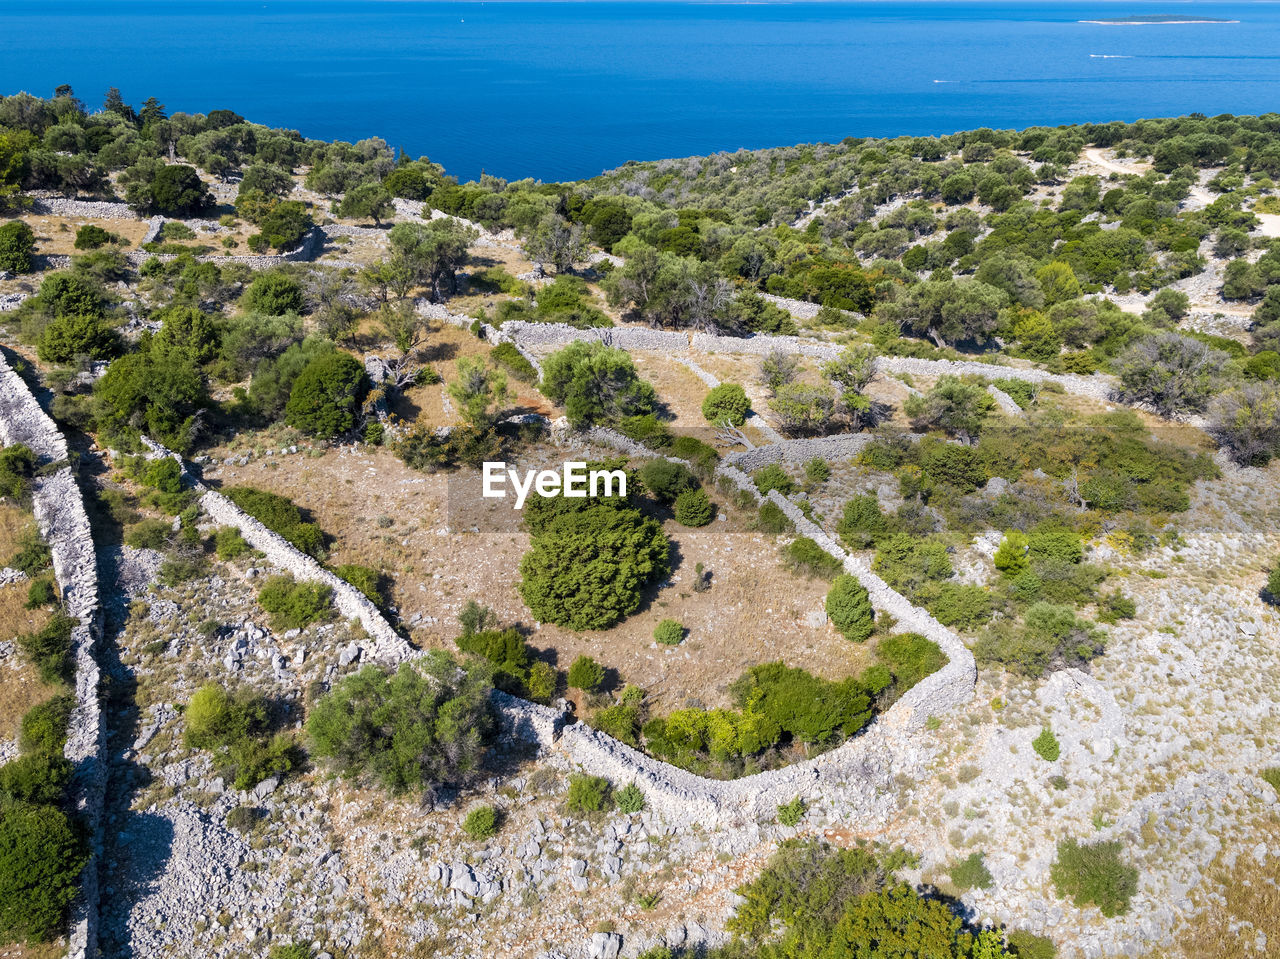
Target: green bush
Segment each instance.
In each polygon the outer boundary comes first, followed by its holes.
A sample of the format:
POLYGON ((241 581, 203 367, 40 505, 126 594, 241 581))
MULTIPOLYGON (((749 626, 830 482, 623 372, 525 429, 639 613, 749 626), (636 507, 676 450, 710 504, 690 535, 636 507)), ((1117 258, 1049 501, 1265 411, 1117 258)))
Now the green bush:
POLYGON ((26 601, 24 605, 26 609, 36 609, 51 605, 57 600, 57 594, 52 579, 45 575, 31 581, 28 589, 26 601))
POLYGON ((216 555, 221 560, 229 560, 234 559, 249 551, 250 547, 237 527, 220 526, 216 531, 214 538, 216 555))
POLYGON ((66 815, 52 806, 19 804, 7 809, 0 818, 0 940, 11 942, 25 940, 34 942, 51 940, 60 930, 67 908, 77 893, 76 880, 89 857, 84 841, 66 815))
POLYGON ((879 659, 888 666, 900 688, 904 690, 913 686, 926 677, 944 667, 948 661, 946 656, 935 643, 918 633, 896 633, 885 637, 878 642, 876 652, 879 659))
POLYGON ((770 535, 779 535, 794 530, 794 523, 778 505, 769 499, 760 504, 757 516, 756 525, 763 532, 770 535))
POLYGON ((4 565, 34 577, 51 565, 51 552, 47 544, 42 539, 37 528, 33 525, 23 531, 18 537, 17 550, 4 565))
POLYGON ((1123 847, 1119 840, 1085 845, 1079 844, 1074 838, 1058 842, 1058 860, 1051 866, 1050 875, 1060 898, 1070 896, 1078 906, 1097 905, 1107 918, 1127 913, 1132 896, 1137 891, 1138 869, 1122 861, 1123 847))
POLYGON ((296 280, 284 273, 273 271, 259 273, 250 284, 244 295, 242 304, 248 312, 259 313, 271 316, 278 316, 290 313, 299 313, 303 311, 305 302, 302 288, 296 280))
POLYGON ((1273 604, 1280 605, 1280 562, 1277 562, 1275 566, 1270 570, 1265 587, 1265 591, 1270 600, 1273 604))
POLYGON ((952 883, 961 890, 980 889, 989 889, 993 883, 993 876, 985 864, 983 854, 979 852, 974 852, 964 859, 950 866, 950 875, 952 883))
POLYGON ((102 228, 91 224, 79 226, 74 241, 74 248, 80 250, 89 250, 96 249, 109 243, 118 242, 119 238, 102 228))
POLYGON ((613 798, 609 781, 605 778, 578 773, 570 775, 568 793, 566 803, 569 811, 584 814, 606 810, 613 805, 613 798))
POLYGON ((35 238, 33 229, 22 220, 12 220, 0 226, 0 270, 16 274, 24 274, 32 271, 32 259, 35 248, 35 238))
POLYGON ((1015 576, 1027 569, 1030 563, 1028 555, 1029 540, 1026 534, 1019 530, 1014 529, 1007 532, 993 557, 994 564, 999 571, 1011 576, 1015 576))
POLYGON ((25 502, 29 494, 31 481, 36 473, 37 459, 30 447, 22 443, 17 443, 0 449, 0 497, 25 502))
POLYGON ((1261 778, 1275 789, 1280 794, 1280 767, 1273 766, 1262 769, 1259 774, 1261 778))
POLYGON ((81 355, 93 359, 108 359, 119 352, 119 339, 114 329, 102 318, 91 315, 65 315, 53 318, 40 334, 37 351, 39 358, 45 363, 70 363, 81 355))
POLYGON ((272 946, 268 954, 268 959, 312 959, 314 954, 309 944, 301 942, 295 942, 290 944, 283 944, 272 946))
POLYGON ((71 695, 60 694, 33 707, 22 717, 19 741, 20 749, 24 754, 37 753, 51 755, 61 755, 65 746, 67 730, 75 700, 71 695))
POLYGON ((462 827, 467 836, 473 840, 480 841, 489 839, 498 832, 500 817, 499 811, 493 806, 486 805, 474 808, 468 813, 463 822, 462 827))
POLYGON ((638 475, 646 490, 661 502, 668 504, 673 503, 681 494, 698 488, 699 484, 697 479, 689 469, 682 464, 662 458, 655 458, 644 464, 639 470, 638 475))
POLYGON ((847 639, 854 642, 864 642, 873 632, 875 615, 866 589, 852 575, 841 573, 835 579, 825 601, 826 612, 836 629, 847 639))
MULTIPOLYGON (((609 628, 639 608, 643 590, 668 568, 669 544, 658 523, 635 510, 603 500, 570 500, 558 497, 554 502, 567 505, 549 515, 544 525, 539 524, 520 566, 522 580, 518 590, 536 619, 576 630, 609 628), (593 558, 589 564, 581 560, 586 554, 593 558), (569 508, 574 503, 587 504, 580 508, 569 508)), ((527 508, 525 512, 526 526, 535 521, 539 511, 527 508)))
POLYGON ((495 728, 489 697, 490 687, 481 670, 460 669, 451 658, 434 651, 390 674, 372 664, 345 678, 313 706, 305 724, 314 756, 329 760, 343 777, 369 777, 394 794, 431 788, 445 782, 466 782, 479 770, 495 728))
POLYGON ((242 833, 251 830, 262 818, 261 810, 251 806, 236 806, 227 813, 226 823, 228 827, 242 833))
POLYGON ((288 498, 247 486, 228 487, 222 491, 233 503, 294 546, 313 557, 322 558, 324 553, 324 535, 316 524, 305 521, 302 512, 288 498))
POLYGON ((702 414, 709 423, 718 424, 726 421, 736 427, 742 426, 750 409, 750 404, 742 386, 734 383, 721 383, 709 391, 702 404, 702 414))
POLYGON ((806 805, 801 797, 797 796, 788 802, 777 806, 778 822, 784 826, 791 827, 797 826, 802 820, 806 812, 806 805))
POLYGON ((842 568, 841 562, 827 552, 814 540, 808 537, 800 536, 786 546, 783 552, 784 564, 791 570, 800 575, 832 579, 842 568))
POLYGON ((331 612, 332 589, 325 584, 295 581, 292 576, 286 574, 268 577, 258 591, 258 602, 265 611, 271 615, 272 630, 281 631, 299 629, 329 616, 331 612))
POLYGON ((0 766, 0 804, 23 803, 34 805, 55 805, 61 803, 73 772, 72 764, 60 754, 45 752, 35 752, 23 755, 0 766))
POLYGON ((1055 959, 1056 954, 1056 947, 1051 939, 1023 930, 1014 930, 1007 933, 1007 945, 1012 955, 1020 959, 1055 959))
POLYGON ((673 508, 674 518, 681 524, 687 527, 702 527, 711 522, 715 515, 714 508, 704 489, 690 489, 681 493, 676 497, 673 508))
POLYGON ((638 747, 641 724, 640 710, 637 705, 619 703, 597 710, 588 717, 589 724, 594 728, 630 746, 638 747))
POLYGON ((496 687, 512 694, 523 694, 531 676, 531 652, 522 635, 514 627, 503 630, 491 629, 473 633, 466 633, 454 640, 460 649, 482 658, 493 666, 492 679, 496 687))
POLYGON ((627 417, 640 416, 654 412, 657 400, 653 387, 636 373, 632 359, 625 351, 605 346, 601 343, 577 341, 552 354, 543 363, 543 373, 540 390, 549 400, 563 406, 570 423, 577 427, 594 423, 615 423, 627 417))
POLYGON ((558 676, 554 667, 545 661, 539 660, 531 664, 528 678, 526 682, 527 690, 530 699, 543 703, 549 702, 556 692, 558 687, 558 676))
POLYGON ((1098 601, 1098 611, 1097 618, 1099 622, 1113 624, 1121 620, 1135 618, 1137 611, 1136 603, 1118 590, 1101 595, 1098 601))
POLYGON ((646 805, 646 800, 643 792, 639 786, 633 782, 617 792, 614 797, 617 808, 621 812, 630 814, 643 811, 646 805))
POLYGON ((842 541, 851 549, 864 549, 874 546, 890 532, 890 522, 881 509, 878 498, 875 494, 853 496, 845 505, 843 515, 837 526, 837 532, 842 541))
POLYGON ((173 524, 162 520, 150 519, 144 519, 129 528, 125 535, 125 542, 128 546, 138 549, 164 550, 167 546, 173 533, 173 524))
POLYGON ((812 484, 822 483, 829 479, 831 472, 830 464, 824 459, 820 457, 815 457, 804 463, 804 470, 806 481, 812 484))
POLYGON ((1083 664, 1101 654, 1104 648, 1103 638, 1090 623, 1076 618, 1074 608, 1037 601, 1026 612, 1021 626, 1004 623, 992 626, 980 637, 974 652, 981 660, 1000 663, 1010 670, 1033 676, 1041 675, 1050 668, 1062 668, 1083 664))
POLYGON ((37 668, 42 680, 47 683, 65 682, 70 679, 72 670, 72 630, 79 623, 73 618, 59 614, 53 617, 35 633, 21 634, 16 637, 17 644, 37 668))
POLYGON ((684 626, 678 621, 674 619, 663 619, 655 628, 653 635, 656 642, 663 645, 675 646, 680 644, 683 640, 685 632, 684 626))
POLYGON ((1060 755, 1060 744, 1050 727, 1044 727, 1040 733, 1032 742, 1033 749, 1043 760, 1051 762, 1056 761, 1060 755))
POLYGON ((795 483, 781 465, 774 463, 765 466, 755 471, 752 476, 755 485, 759 493, 763 496, 767 496, 771 491, 776 489, 784 496, 791 494, 795 489, 795 483))
POLYGON ((285 420, 291 426, 309 435, 332 440, 345 434, 354 428, 363 399, 369 388, 369 383, 362 364, 349 354, 335 351, 322 354, 311 361, 295 380, 285 407, 285 420))
POLYGON ((936 594, 926 590, 919 591, 918 596, 939 622, 946 626, 970 630, 990 620, 994 607, 994 597, 984 588, 976 585, 951 582, 943 582, 937 586, 936 594))
POLYGON ((527 383, 536 383, 538 378, 537 370, 512 342, 503 342, 494 347, 490 354, 494 361, 503 367, 518 380, 527 383))
POLYGON ((604 681, 605 675, 604 667, 587 655, 579 655, 570 666, 567 676, 568 686, 590 693, 596 691, 604 681))
POLYGON ((344 564, 335 568, 334 572, 342 579, 354 586, 370 600, 375 606, 382 607, 388 603, 386 577, 380 570, 360 564, 344 564))

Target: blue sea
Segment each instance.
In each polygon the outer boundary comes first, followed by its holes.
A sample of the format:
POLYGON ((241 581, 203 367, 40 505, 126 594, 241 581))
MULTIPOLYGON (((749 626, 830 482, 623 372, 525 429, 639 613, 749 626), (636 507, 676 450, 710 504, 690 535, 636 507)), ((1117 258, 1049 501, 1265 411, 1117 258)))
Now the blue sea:
POLYGON ((426 154, 465 180, 486 172, 508 178, 571 179, 590 176, 624 162, 869 135, 934 134, 981 126, 1008 127, 1202 113, 1257 113, 1280 109, 1280 4, 1175 2, 895 2, 737 3, 651 2, 420 2, 416 0, 214 0, 210 2, 62 0, 56 3, 0 3, 0 92, 49 93, 66 82, 91 106, 114 84, 135 104, 154 94, 172 111, 236 110, 252 120, 326 139, 378 136, 416 156, 426 154), (1078 21, 1143 14, 1228 19, 1239 23, 1119 26, 1078 21))

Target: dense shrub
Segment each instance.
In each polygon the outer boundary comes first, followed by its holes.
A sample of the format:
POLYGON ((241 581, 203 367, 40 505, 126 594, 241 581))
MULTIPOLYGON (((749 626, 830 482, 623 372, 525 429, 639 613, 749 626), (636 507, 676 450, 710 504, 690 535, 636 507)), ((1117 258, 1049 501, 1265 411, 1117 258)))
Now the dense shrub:
POLYGON ((577 341, 549 356, 543 363, 543 373, 540 390, 552 402, 562 405, 570 422, 575 426, 597 423, 615 423, 624 418, 653 412, 656 404, 656 395, 651 385, 639 377, 630 356, 623 350, 607 347, 598 342, 577 341))
POLYGON ((525 693, 530 686, 536 664, 532 659, 532 653, 522 635, 514 627, 503 630, 489 629, 464 634, 455 640, 458 647, 463 651, 479 657, 492 665, 492 682, 499 689, 517 695, 525 693))
POLYGON ((880 508, 878 497, 874 494, 853 496, 845 505, 842 517, 837 526, 837 532, 842 541, 851 549, 857 550, 872 547, 890 532, 890 522, 880 508))
POLYGON ((65 745, 67 730, 74 704, 73 696, 62 694, 53 697, 33 707, 22 716, 19 743, 22 753, 37 753, 60 756, 65 745))
POLYGON ((53 805, 61 803, 73 772, 72 764, 60 754, 41 751, 25 754, 0 766, 0 806, 16 802, 37 805, 53 805))
POLYGON ((878 642, 876 651, 879 659, 888 666, 900 689, 904 691, 945 666, 948 661, 946 655, 932 641, 917 633, 897 633, 885 637, 878 642))
POLYGON ((258 602, 271 617, 272 628, 278 632, 301 628, 329 616, 331 611, 332 587, 318 583, 295 581, 292 576, 286 574, 268 577, 258 591, 258 602))
POLYGON ((1060 755, 1060 745, 1052 730, 1048 727, 1044 727, 1040 733, 1032 742, 1033 750, 1044 760, 1050 762, 1056 761, 1060 755))
POLYGON ((518 380, 527 383, 537 383, 538 376, 537 371, 527 358, 521 354, 513 343, 503 342, 494 347, 490 354, 494 361, 503 367, 518 380))
POLYGON ((207 684, 194 693, 185 711, 186 727, 184 738, 188 746, 212 751, 219 760, 228 764, 234 772, 234 784, 237 789, 248 789, 269 776, 285 774, 296 764, 295 747, 291 737, 283 733, 272 734, 268 703, 245 689, 230 693, 218 684, 207 684))
POLYGON ((30 492, 31 482, 36 473, 37 459, 30 447, 22 443, 16 443, 0 449, 0 497, 25 502, 30 492))
POLYGON ((691 489, 681 492, 676 498, 673 505, 673 514, 676 521, 685 526, 694 528, 704 526, 711 522, 715 514, 714 508, 705 490, 701 489, 691 489))
POLYGON ((35 239, 34 232, 28 224, 20 220, 12 220, 0 225, 0 270, 16 274, 24 274, 32 271, 32 259, 35 249, 35 239))
POLYGON ((894 588, 910 597, 926 583, 943 581, 954 573, 945 544, 935 539, 919 539, 907 533, 896 533, 880 542, 872 567, 894 588))
POLYGON ((814 540, 808 537, 801 536, 789 543, 783 551, 783 562, 791 570, 800 575, 832 579, 842 568, 840 561, 827 552, 814 540))
POLYGON ((982 660, 1000 663, 1010 670, 1034 676, 1043 674, 1048 669, 1081 665, 1101 654, 1104 646, 1102 637, 1088 622, 1078 619, 1073 608, 1040 601, 1029 607, 1020 626, 1001 624, 990 627, 977 643, 974 653, 982 660))
POLYGON ((65 814, 53 806, 17 804, 5 810, 0 817, 0 940, 11 942, 22 940, 45 941, 54 937, 61 927, 67 908, 76 894, 76 880, 88 857, 85 843, 65 814))
POLYGON ((106 230, 98 226, 90 224, 84 224, 77 229, 73 247, 78 250, 89 250, 96 249, 108 243, 117 242, 118 238, 106 230))
POLYGON ((57 599, 57 593, 51 578, 47 577, 41 577, 31 581, 28 588, 27 598, 23 606, 27 609, 36 609, 52 605, 57 599))
POLYGON ((917 598, 924 602, 929 610, 943 625, 964 630, 973 629, 989 621, 995 608, 995 598, 984 588, 976 585, 951 582, 938 583, 936 590, 924 589, 917 591, 917 598))
POLYGON ((387 586, 386 577, 380 570, 360 564, 344 564, 335 568, 334 572, 342 579, 354 586, 370 600, 375 606, 382 607, 387 603, 387 586))
POLYGON ((368 390, 368 379, 361 363, 349 354, 335 351, 320 355, 310 362, 293 383, 285 409, 285 419, 288 424, 310 435, 325 439, 334 439, 348 432, 355 427, 362 401, 368 390))
MULTIPOLYGON (((530 551, 522 558, 520 592, 527 606, 538 619, 577 630, 609 628, 638 608, 643 590, 667 569, 669 544, 658 523, 629 508, 613 506, 599 500, 578 501, 559 498, 558 503, 588 503, 584 508, 560 512, 533 536, 530 551), (581 560, 586 554, 593 557, 589 564, 581 560)), ((526 509, 527 525, 532 514, 526 509)))
POLYGON ((1121 384, 1120 397, 1126 403, 1148 403, 1164 416, 1203 411, 1211 398, 1218 390, 1229 359, 1228 354, 1211 348, 1193 338, 1176 333, 1161 333, 1134 343, 1114 363, 1121 384))
POLYGON ((571 812, 585 814, 603 811, 614 805, 610 783, 606 778, 577 773, 570 775, 566 805, 571 812))
POLYGON ((247 486, 228 487, 222 491, 233 503, 294 546, 313 557, 322 558, 324 551, 324 535, 316 524, 305 521, 302 512, 289 498, 247 486))
POLYGON ((366 666, 355 675, 346 677, 314 705, 305 724, 314 755, 329 760, 342 776, 371 778, 393 793, 428 789, 445 782, 464 782, 478 771, 494 729, 487 682, 477 670, 460 670, 451 658, 435 651, 391 674, 375 666, 366 666))
POLYGON ((672 504, 681 493, 698 488, 699 484, 697 479, 689 469, 682 464, 662 458, 648 460, 638 471, 638 475, 644 486, 655 498, 664 503, 672 504))
POLYGON ((119 352, 119 339, 114 329, 104 320, 99 317, 90 315, 66 315, 56 317, 49 322, 41 333, 38 345, 38 357, 46 363, 69 363, 78 357, 83 356, 93 359, 108 359, 119 352))
POLYGON ((619 811, 625 813, 635 813, 643 811, 646 805, 646 801, 643 791, 634 781, 614 794, 615 803, 619 811))
POLYGON ((776 490, 785 496, 795 491, 795 483, 780 464, 769 464, 754 472, 752 476, 754 484, 761 495, 766 497, 772 490, 776 490))
POLYGON ((805 480, 813 485, 824 482, 831 476, 831 466, 826 460, 820 457, 815 457, 805 462, 804 466, 805 480))
POLYGON ((489 839, 497 833, 499 824, 500 814, 495 807, 488 805, 473 808, 465 818, 462 825, 463 830, 469 838, 478 841, 489 839))
POLYGON ((663 645, 674 646, 678 645, 684 640, 685 628, 677 619, 664 619, 655 627, 653 635, 656 642, 663 645))
POLYGON ((19 534, 16 552, 3 564, 9 567, 20 571, 30 576, 34 576, 51 565, 51 551, 33 524, 19 534))
POLYGON ((778 505, 770 500, 766 500, 760 505, 757 516, 756 525, 761 531, 771 535, 777 535, 789 532, 794 529, 794 523, 778 505))
POLYGON ((34 633, 20 634, 16 639, 18 646, 37 668, 42 680, 47 683, 64 682, 70 679, 72 669, 71 648, 72 630, 79 623, 71 617, 59 614, 51 618, 47 623, 34 633))
POLYGON ((222 560, 228 560, 236 558, 249 551, 250 547, 238 528, 223 526, 216 530, 214 538, 216 556, 222 560))
POLYGON ((1121 915, 1128 911, 1130 901, 1137 889, 1138 869, 1122 861, 1123 847, 1119 841, 1101 842, 1084 846, 1073 839, 1059 841, 1057 861, 1051 866, 1050 874, 1060 898, 1070 896, 1078 906, 1097 905, 1106 917, 1121 915))
POLYGON ((788 802, 777 806, 777 817, 780 824, 787 827, 797 826, 803 819, 806 812, 806 804, 801 797, 797 796, 788 802))
POLYGON ((604 667, 587 655, 579 655, 570 666, 567 675, 568 686, 590 693, 596 691, 604 681, 605 675, 604 667))
POLYGON ((856 642, 865 641, 873 632, 875 615, 866 589, 852 575, 841 573, 835 579, 825 601, 826 612, 834 626, 846 639, 856 642))
POLYGON ((983 853, 975 852, 951 866, 950 871, 951 882, 959 889, 964 890, 990 888, 994 880, 992 874, 985 864, 983 853))
POLYGON ((726 421, 735 427, 743 425, 751 406, 742 386, 734 383, 721 383, 709 391, 702 404, 702 414, 709 423, 718 424, 726 421))
POLYGON ((276 271, 267 271, 258 274, 254 279, 245 292, 242 303, 246 310, 270 316, 279 316, 290 313, 302 313, 305 303, 301 285, 292 276, 276 271))

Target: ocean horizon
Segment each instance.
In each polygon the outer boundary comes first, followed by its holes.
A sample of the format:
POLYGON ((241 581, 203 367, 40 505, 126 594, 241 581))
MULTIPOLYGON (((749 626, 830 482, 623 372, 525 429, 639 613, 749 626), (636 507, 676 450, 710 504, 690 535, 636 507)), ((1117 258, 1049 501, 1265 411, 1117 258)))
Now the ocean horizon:
POLYGON ((1280 6, 1267 3, 1039 3, 872 0, 757 3, 728 0, 454 0, 424 3, 419 0, 227 0, 216 5, 68 0, 49 13, 9 7, 0 12, 0 92, 46 94, 65 82, 92 108, 113 85, 135 104, 154 94, 171 111, 235 110, 256 122, 293 128, 312 138, 355 140, 376 135, 416 156, 427 155, 464 180, 486 172, 507 178, 578 179, 627 162, 865 136, 930 135, 983 126, 1008 128, 1174 115, 1269 112, 1280 101, 1280 6), (1115 24, 1082 21, 1161 14, 1235 22, 1115 24))

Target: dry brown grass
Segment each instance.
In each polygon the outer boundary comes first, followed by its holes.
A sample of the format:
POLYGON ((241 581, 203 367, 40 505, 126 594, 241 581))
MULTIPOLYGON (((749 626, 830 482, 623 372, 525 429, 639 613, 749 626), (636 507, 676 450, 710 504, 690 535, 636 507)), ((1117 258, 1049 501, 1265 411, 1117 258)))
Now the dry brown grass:
POLYGON ((1235 847, 1223 850, 1215 861, 1213 869, 1194 898, 1199 912, 1177 935, 1178 946, 1171 950, 1158 950, 1151 953, 1148 959, 1205 959, 1256 959, 1280 955, 1280 857, 1272 852, 1280 841, 1280 817, 1271 814, 1257 822, 1245 848, 1235 847), (1257 843, 1265 844, 1270 850, 1260 864, 1251 852, 1257 843), (1226 867, 1225 856, 1228 851, 1236 856, 1234 866, 1226 867), (1258 933, 1264 934, 1266 944, 1260 947, 1256 939, 1258 933))
POLYGON ((147 223, 142 220, 103 220, 79 217, 66 217, 29 214, 22 217, 31 227, 36 237, 36 251, 38 255, 79 255, 89 251, 74 249, 75 234, 79 227, 88 224, 96 225, 123 238, 126 242, 117 249, 128 250, 136 249, 147 229, 147 223))
POLYGON ((14 944, 0 947, 0 959, 60 959, 66 952, 66 943, 62 939, 50 943, 28 944, 14 944))
MULTIPOLYGON (((22 717, 30 708, 47 699, 57 691, 56 686, 43 683, 34 667, 25 662, 20 652, 15 651, 11 657, 0 661, 0 739, 13 739, 17 735, 22 717)), ((40 628, 51 617, 47 610, 25 610, 24 605, 27 589, 27 583, 16 583, 0 590, 0 639, 7 640, 40 628)))
MULTIPOLYGON (((687 529, 669 520, 663 523, 680 559, 671 584, 660 589, 641 610, 610 631, 579 633, 546 624, 530 632, 530 642, 565 669, 576 656, 587 653, 653 693, 663 709, 695 699, 710 705, 726 704, 726 685, 751 665, 779 659, 834 679, 860 672, 872 648, 850 644, 828 627, 812 628, 804 622, 805 613, 822 607, 827 582, 795 578, 775 563, 776 547, 770 539, 745 529, 740 516, 699 529, 687 529), (657 647, 652 640, 653 627, 663 618, 678 618, 690 632, 683 647, 657 647), (713 589, 695 594, 690 587, 697 562, 713 571, 713 589)), ((469 598, 491 606, 503 623, 535 626, 517 591, 519 562, 529 546, 527 534, 516 527, 472 533, 448 529, 447 477, 412 472, 387 451, 360 449, 307 457, 256 459, 243 466, 221 466, 206 473, 226 484, 248 483, 289 497, 312 512, 316 520, 334 539, 331 563, 357 562, 380 566, 396 578, 392 596, 404 620, 417 613, 437 619, 414 632, 421 645, 450 649, 458 630, 456 615, 469 598)), ((604 451, 548 449, 521 459, 524 467, 600 455, 604 451)), ((478 474, 454 474, 463 482, 479 483, 478 474)))
POLYGON ((0 567, 13 555, 23 533, 35 523, 31 513, 11 503, 0 502, 0 567))

